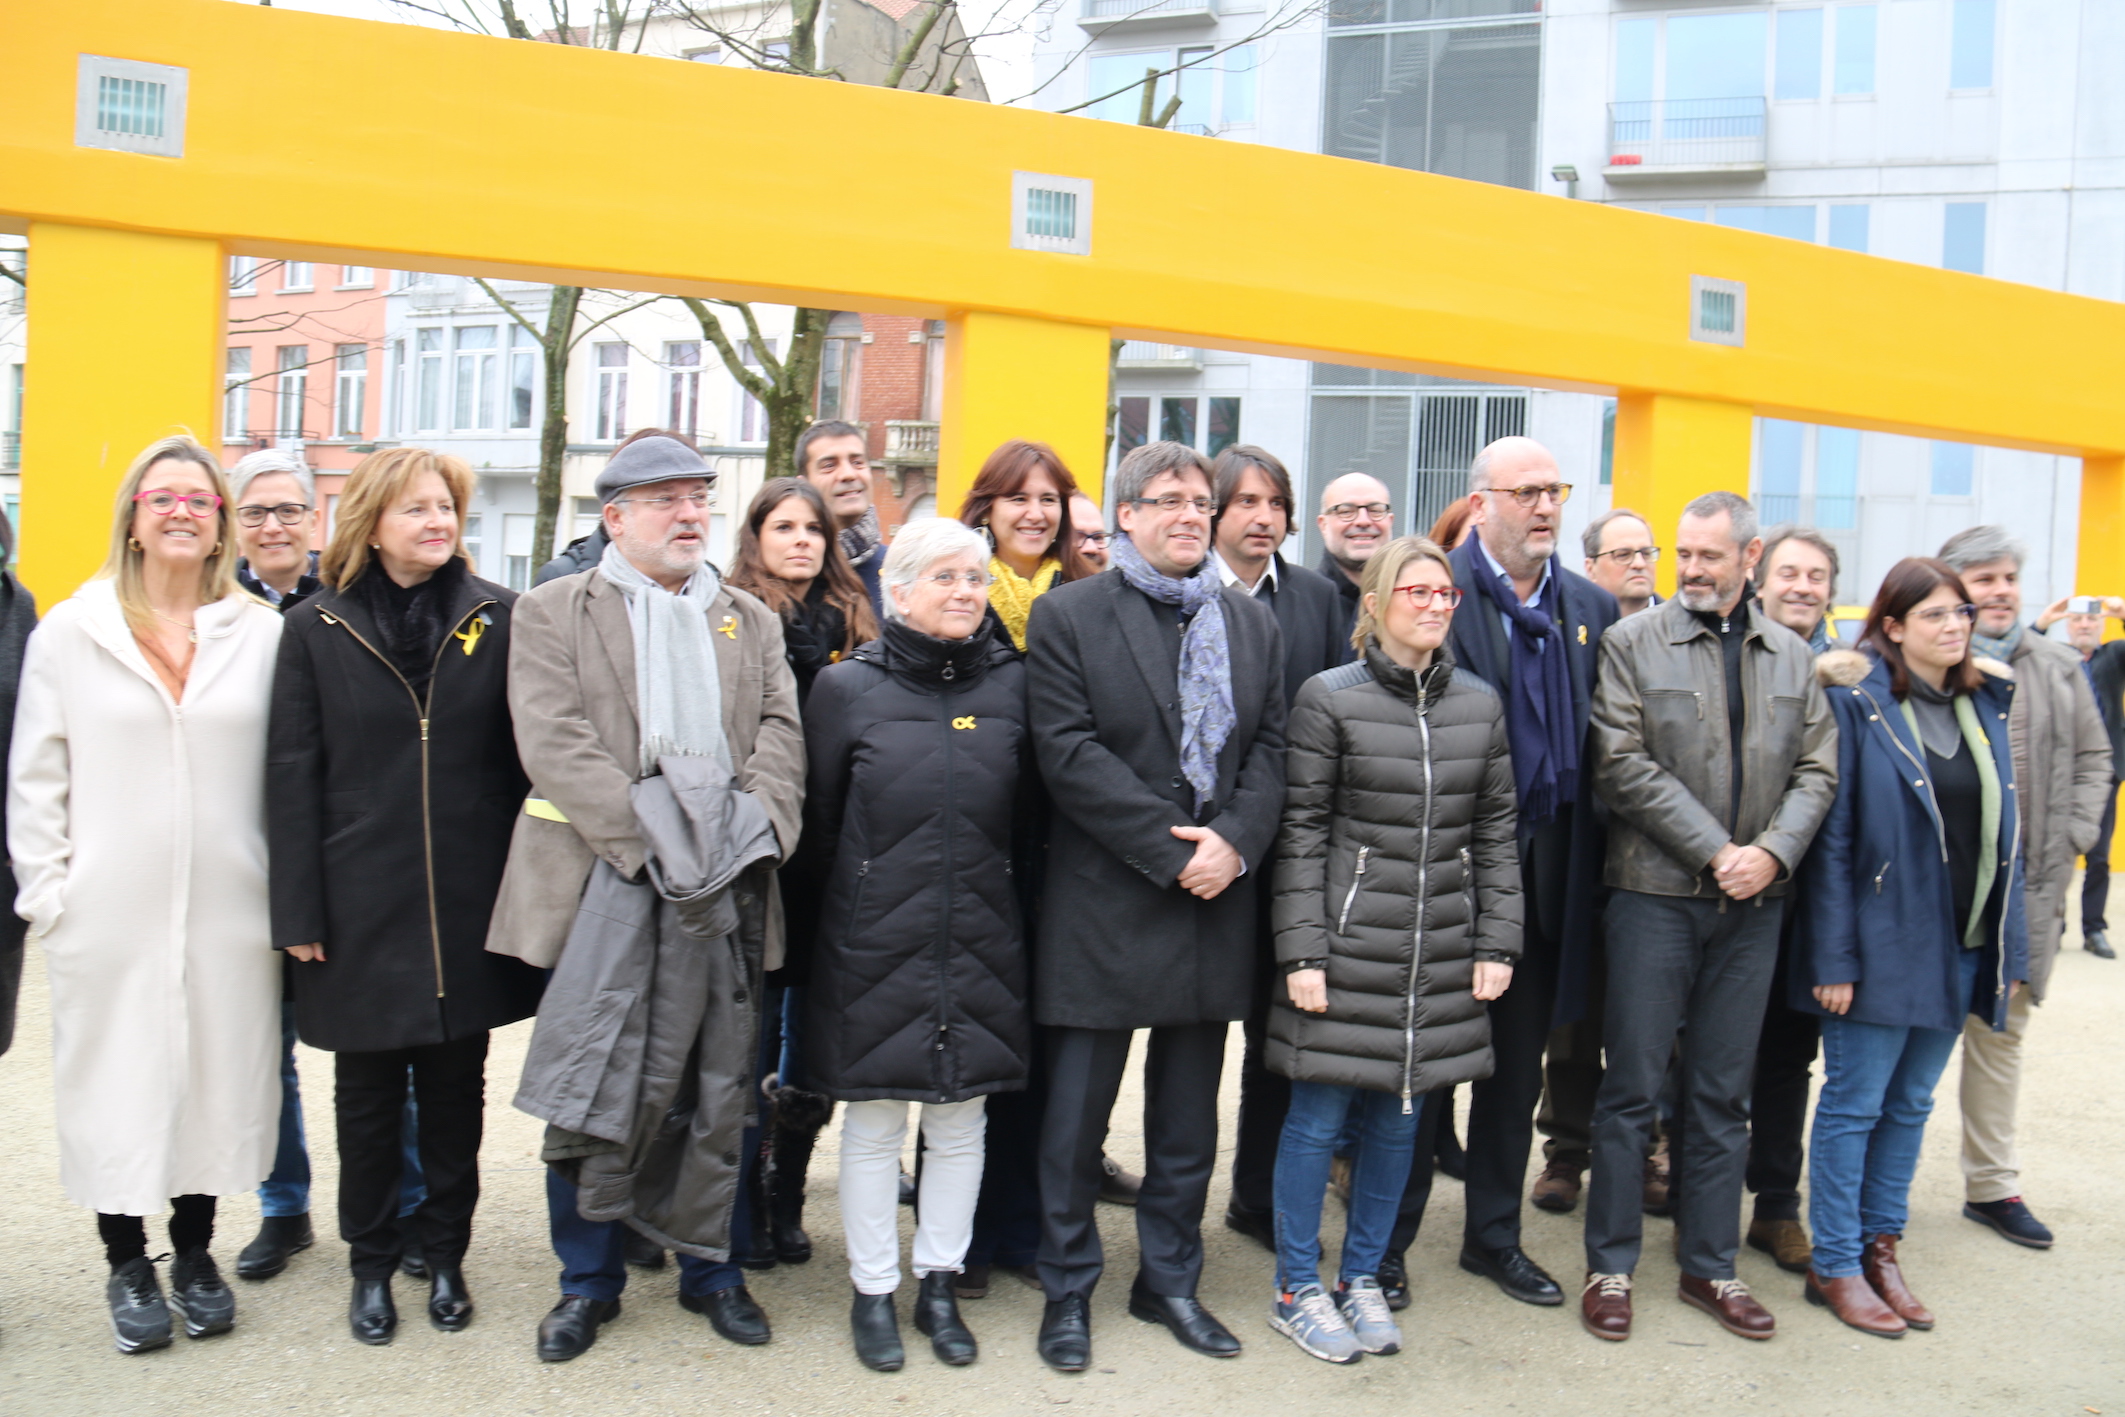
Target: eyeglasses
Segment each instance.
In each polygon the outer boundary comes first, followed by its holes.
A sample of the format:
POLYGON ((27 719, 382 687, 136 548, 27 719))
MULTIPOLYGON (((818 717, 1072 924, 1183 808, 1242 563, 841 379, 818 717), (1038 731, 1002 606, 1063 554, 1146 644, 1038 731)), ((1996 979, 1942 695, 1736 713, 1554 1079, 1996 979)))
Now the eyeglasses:
POLYGON ((985 571, 969 569, 962 571, 942 571, 920 578, 931 585, 948 592, 957 584, 962 583, 971 588, 979 590, 987 585, 989 577, 985 571))
POLYGON ((223 499, 215 494, 202 492, 180 495, 165 489, 151 489, 136 493, 133 499, 136 504, 145 504, 152 513, 166 517, 172 515, 182 506, 191 517, 202 519, 212 516, 222 504, 223 499))
POLYGON ((1176 514, 1185 508, 1206 516, 1212 511, 1213 503, 1209 497, 1183 497, 1177 494, 1166 494, 1156 498, 1137 498, 1132 500, 1135 505, 1154 507, 1161 513, 1169 515, 1176 514))
POLYGON ((1915 612, 1908 619, 1931 626, 1940 626, 1953 617, 1959 618, 1965 622, 1974 622, 1978 608, 1973 604, 1966 603, 1954 606, 1939 606, 1915 612))
POLYGON ((1519 506, 1533 508, 1545 494, 1551 498, 1560 506, 1569 500, 1573 485, 1559 482, 1545 485, 1524 485, 1512 488, 1487 488, 1482 490, 1489 494, 1510 496, 1519 506))
POLYGON ((297 526, 310 511, 308 504, 284 503, 275 505, 247 504, 236 508, 236 516, 242 525, 255 528, 263 526, 270 516, 285 526, 297 526))
POLYGON ((668 511, 681 504, 694 509, 705 509, 710 505, 711 494, 705 491, 695 493, 629 498, 617 498, 613 500, 622 504, 638 504, 660 512, 668 511))
POLYGON ((1339 503, 1325 509, 1324 515, 1337 522, 1349 522, 1355 520, 1362 514, 1376 521, 1384 521, 1392 514, 1391 504, 1376 502, 1363 504, 1353 503, 1339 503))
POLYGON ((1458 587, 1439 587, 1417 584, 1395 587, 1391 594, 1406 597, 1414 608, 1423 609, 1435 603, 1450 611, 1458 606, 1464 594, 1458 587))
POLYGON ((1607 560, 1620 567, 1633 564, 1642 559, 1649 566, 1657 564, 1661 555, 1661 549, 1655 546, 1633 548, 1621 548, 1597 553, 1593 560, 1607 560))
POLYGON ((1104 549, 1108 544, 1110 535, 1102 531, 1086 531, 1079 534, 1080 546, 1087 549, 1104 549))

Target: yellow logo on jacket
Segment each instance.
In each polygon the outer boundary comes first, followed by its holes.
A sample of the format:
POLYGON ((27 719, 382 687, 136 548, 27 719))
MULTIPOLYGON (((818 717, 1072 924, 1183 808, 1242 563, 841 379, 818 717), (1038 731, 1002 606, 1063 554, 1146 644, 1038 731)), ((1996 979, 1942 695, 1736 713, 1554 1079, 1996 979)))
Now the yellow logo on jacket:
POLYGON ((734 641, 737 637, 737 619, 735 615, 726 615, 718 628, 720 633, 734 641))
POLYGON ((952 719, 952 727, 957 730, 972 730, 976 728, 977 721, 975 716, 969 715, 952 719))
POLYGON ((473 653, 486 627, 487 618, 484 613, 469 622, 453 636, 462 643, 463 653, 468 656, 473 653))

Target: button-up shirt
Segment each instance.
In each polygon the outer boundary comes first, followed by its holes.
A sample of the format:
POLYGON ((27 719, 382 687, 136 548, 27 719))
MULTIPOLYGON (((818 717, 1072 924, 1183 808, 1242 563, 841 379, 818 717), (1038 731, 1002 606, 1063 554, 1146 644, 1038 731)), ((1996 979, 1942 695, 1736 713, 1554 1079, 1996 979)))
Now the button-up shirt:
MULTIPOLYGON (((1504 593, 1518 600, 1518 594, 1511 576, 1489 552, 1479 534, 1476 543, 1479 553, 1499 582, 1504 593)), ((1545 562, 1542 574, 1533 593, 1522 604, 1529 608, 1535 608, 1540 604, 1550 578, 1550 564, 1545 562)), ((1514 628, 1511 616, 1501 615, 1500 619, 1509 645, 1513 641, 1514 628)))
POLYGON ((1251 586, 1232 568, 1219 551, 1212 550, 1217 572, 1223 585, 1240 589, 1252 598, 1258 596, 1266 585, 1274 596, 1277 587, 1277 561, 1273 554, 1260 577, 1251 586))

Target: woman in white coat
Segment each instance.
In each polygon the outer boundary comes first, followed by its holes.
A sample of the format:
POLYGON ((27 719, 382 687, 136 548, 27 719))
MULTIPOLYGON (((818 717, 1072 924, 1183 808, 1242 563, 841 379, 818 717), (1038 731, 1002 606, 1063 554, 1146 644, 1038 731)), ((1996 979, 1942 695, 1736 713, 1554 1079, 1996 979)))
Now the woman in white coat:
POLYGON ((46 952, 63 1184, 73 1201, 94 1210, 112 1272, 106 1290, 118 1349, 132 1353, 169 1344, 173 1308, 194 1339, 232 1326, 235 1304, 209 1253, 216 1196, 253 1191, 270 1171, 277 1133, 280 961, 270 944, 263 790, 265 732, 281 616, 236 586, 237 545, 222 469, 202 445, 182 436, 155 443, 134 461, 119 491, 109 557, 100 574, 46 616, 29 640, 12 742, 8 835, 19 886, 16 908, 46 952), (170 1207, 172 1264, 167 1305, 147 1253, 144 1217, 170 1207))

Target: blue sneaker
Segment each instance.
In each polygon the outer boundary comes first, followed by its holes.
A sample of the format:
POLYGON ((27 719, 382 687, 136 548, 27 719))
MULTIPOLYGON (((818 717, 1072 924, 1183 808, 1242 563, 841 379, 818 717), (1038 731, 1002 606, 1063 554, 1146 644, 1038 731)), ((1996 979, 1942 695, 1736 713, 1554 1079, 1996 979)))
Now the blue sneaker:
POLYGON ((1269 1316, 1270 1326, 1290 1339, 1308 1355, 1337 1364, 1353 1363, 1363 1357, 1365 1350, 1340 1311, 1318 1284, 1310 1284, 1291 1294, 1278 1293, 1269 1316))
POLYGON ((1394 1354, 1400 1350, 1402 1336, 1392 1314, 1387 1296, 1375 1276, 1367 1275, 1352 1278, 1334 1294, 1333 1300, 1355 1339, 1365 1352, 1378 1355, 1394 1354))

